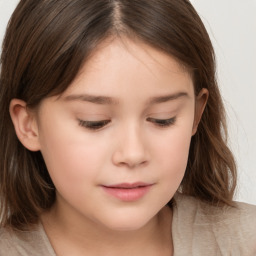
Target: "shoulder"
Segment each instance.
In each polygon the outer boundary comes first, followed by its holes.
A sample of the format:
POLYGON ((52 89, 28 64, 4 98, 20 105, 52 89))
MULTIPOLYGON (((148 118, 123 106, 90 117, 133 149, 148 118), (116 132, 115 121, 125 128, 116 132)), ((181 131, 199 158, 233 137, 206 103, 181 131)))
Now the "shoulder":
POLYGON ((55 255, 51 249, 48 245, 48 242, 46 236, 43 232, 41 225, 38 225, 36 228, 30 231, 17 231, 7 228, 0 228, 0 255, 17 256, 26 256, 30 255, 41 256, 53 256, 55 255))
POLYGON ((186 240, 194 245, 194 250, 199 249, 196 255, 200 255, 200 248, 207 248, 211 247, 220 252, 212 255, 256 255, 256 206, 238 202, 234 202, 234 207, 224 206, 226 207, 220 207, 212 206, 193 197, 177 194, 174 199, 173 227, 174 235, 177 239, 177 241, 186 240), (180 238, 174 233, 183 234, 180 238))
POLYGON ((1 228, 0 231, 0 255, 7 255, 7 251, 8 252, 12 250, 12 245, 10 241, 11 239, 10 233, 7 229, 3 228, 1 228))

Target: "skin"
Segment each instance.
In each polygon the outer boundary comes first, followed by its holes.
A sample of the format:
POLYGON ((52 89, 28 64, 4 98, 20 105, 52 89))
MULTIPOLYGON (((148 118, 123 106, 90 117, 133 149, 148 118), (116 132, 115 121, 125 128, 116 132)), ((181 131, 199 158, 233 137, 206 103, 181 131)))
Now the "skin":
POLYGON ((175 59, 139 41, 121 40, 115 39, 100 46, 82 68, 76 78, 66 91, 60 96, 47 98, 42 101, 36 112, 27 110, 25 102, 14 98, 9 107, 17 135, 24 146, 31 150, 40 150, 56 188, 57 197, 56 202, 50 211, 42 215, 41 220, 53 247, 58 255, 84 255, 85 250, 90 255, 160 255, 171 255, 172 251, 171 225, 172 211, 166 205, 176 192, 184 175, 187 162, 191 137, 195 133, 207 100, 208 93, 205 88, 195 97, 191 75, 175 59), (123 183, 145 182, 152 185, 147 193, 137 200, 128 202, 112 196, 105 192, 102 186, 123 183), (91 130, 84 121, 100 121, 108 120, 103 127, 96 124, 97 129, 91 130), (87 95, 109 97, 98 102, 89 102, 92 98, 87 95), (172 120, 168 126, 159 125, 159 120, 172 120), (159 97, 158 101, 151 101, 155 97, 159 97))

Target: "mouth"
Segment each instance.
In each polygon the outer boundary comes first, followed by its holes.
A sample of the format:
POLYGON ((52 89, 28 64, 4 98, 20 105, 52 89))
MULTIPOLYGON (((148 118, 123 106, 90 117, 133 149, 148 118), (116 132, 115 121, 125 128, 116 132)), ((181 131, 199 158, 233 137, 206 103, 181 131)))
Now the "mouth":
POLYGON ((146 195, 149 191, 153 185, 154 184, 145 183, 141 182, 138 182, 134 183, 123 183, 111 185, 103 185, 102 187, 105 192, 109 195, 118 199, 122 201, 129 202, 136 201, 140 199, 146 195))

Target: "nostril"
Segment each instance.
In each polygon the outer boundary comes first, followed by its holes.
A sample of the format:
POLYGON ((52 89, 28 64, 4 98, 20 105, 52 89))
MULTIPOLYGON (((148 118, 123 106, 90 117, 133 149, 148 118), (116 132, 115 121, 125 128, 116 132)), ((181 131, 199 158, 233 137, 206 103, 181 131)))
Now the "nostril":
POLYGON ((143 135, 141 129, 140 131, 136 123, 136 125, 131 126, 130 124, 129 129, 126 126, 124 131, 123 129, 121 134, 120 132, 120 136, 119 138, 117 134, 118 141, 114 150, 112 158, 114 164, 120 166, 126 166, 130 168, 136 168, 134 167, 145 165, 148 161, 147 150, 143 135))
POLYGON ((130 155, 123 153, 119 152, 115 152, 112 159, 113 163, 118 166, 126 166, 132 169, 137 167, 139 166, 143 166, 147 164, 148 163, 148 159, 146 159, 146 155, 145 154, 137 155, 134 154, 130 155))

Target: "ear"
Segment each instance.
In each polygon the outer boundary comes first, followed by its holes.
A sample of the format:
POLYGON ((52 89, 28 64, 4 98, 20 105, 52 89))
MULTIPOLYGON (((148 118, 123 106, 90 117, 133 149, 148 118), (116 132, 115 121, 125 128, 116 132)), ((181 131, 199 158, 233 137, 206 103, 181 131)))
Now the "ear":
POLYGON ((195 111, 193 127, 192 131, 192 135, 194 135, 196 132, 199 124, 207 102, 209 94, 208 90, 205 88, 203 88, 196 97, 195 104, 195 111))
POLYGON ((28 109, 26 104, 24 101, 17 99, 12 99, 10 103, 9 109, 11 117, 16 133, 17 136, 21 143, 28 149, 32 151, 38 151, 40 148, 38 133, 38 129, 35 114, 34 112, 28 109))

